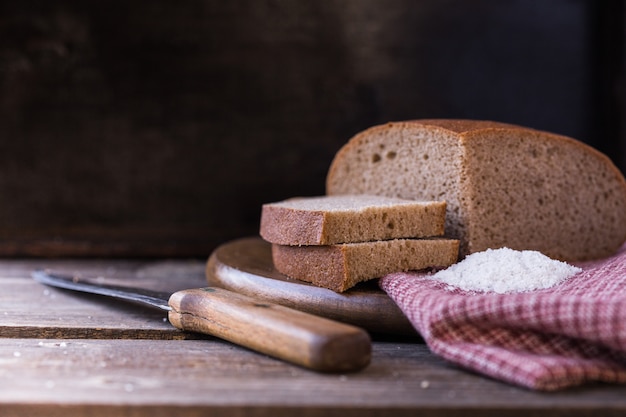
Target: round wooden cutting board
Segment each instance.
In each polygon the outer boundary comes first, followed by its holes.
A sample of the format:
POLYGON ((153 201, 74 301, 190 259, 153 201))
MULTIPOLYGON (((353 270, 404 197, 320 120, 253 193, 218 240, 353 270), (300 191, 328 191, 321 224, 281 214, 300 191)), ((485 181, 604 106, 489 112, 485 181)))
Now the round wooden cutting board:
POLYGON ((287 277, 274 269, 271 254, 271 245, 258 237, 252 237, 231 241, 220 246, 211 254, 206 267, 206 275, 209 285, 223 288, 264 301, 278 304, 361 327, 370 332, 403 335, 414 335, 416 331, 394 302, 372 281, 360 284, 344 293, 339 293, 287 277))

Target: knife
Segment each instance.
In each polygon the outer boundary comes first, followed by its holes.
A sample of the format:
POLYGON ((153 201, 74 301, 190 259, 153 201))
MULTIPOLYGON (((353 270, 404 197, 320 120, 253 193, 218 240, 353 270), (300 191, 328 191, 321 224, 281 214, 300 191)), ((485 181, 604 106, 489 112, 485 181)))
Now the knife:
POLYGON ((169 323, 181 330, 211 335, 264 354, 319 372, 351 372, 361 370, 369 364, 371 356, 371 340, 368 333, 360 328, 279 305, 256 301, 252 298, 216 287, 189 289, 171 293, 163 293, 137 288, 114 286, 54 273, 47 270, 36 270, 31 276, 40 283, 64 289, 112 297, 153 307, 168 312, 169 323))

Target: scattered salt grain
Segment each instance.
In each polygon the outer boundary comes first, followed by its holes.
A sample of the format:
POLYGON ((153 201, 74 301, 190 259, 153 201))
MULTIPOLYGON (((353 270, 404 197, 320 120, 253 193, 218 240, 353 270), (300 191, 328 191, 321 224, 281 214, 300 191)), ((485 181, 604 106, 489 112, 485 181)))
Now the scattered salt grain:
POLYGON ((582 271, 580 268, 550 258, 537 251, 520 251, 507 248, 489 249, 468 255, 464 260, 430 276, 433 279, 449 285, 466 291, 503 293, 520 292, 549 288, 565 280, 582 271))

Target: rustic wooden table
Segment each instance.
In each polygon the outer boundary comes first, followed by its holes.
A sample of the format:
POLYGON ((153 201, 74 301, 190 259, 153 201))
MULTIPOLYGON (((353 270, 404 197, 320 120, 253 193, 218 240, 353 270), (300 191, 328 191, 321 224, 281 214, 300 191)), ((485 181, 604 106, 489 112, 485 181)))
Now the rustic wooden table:
POLYGON ((318 416, 422 415, 429 416, 498 416, 567 415, 626 416, 626 386, 594 385, 556 393, 537 393, 514 387, 457 369, 434 356, 416 339, 374 339, 372 363, 363 371, 350 374, 320 374, 290 365, 214 338, 179 332, 166 321, 165 314, 96 296, 80 296, 38 284, 30 278, 30 273, 37 268, 49 268, 83 276, 108 276, 113 282, 170 291, 205 286, 204 260, 51 260, 0 260, 0 409, 3 416, 109 416, 113 415, 156 416, 240 415, 277 417, 285 415, 318 416))

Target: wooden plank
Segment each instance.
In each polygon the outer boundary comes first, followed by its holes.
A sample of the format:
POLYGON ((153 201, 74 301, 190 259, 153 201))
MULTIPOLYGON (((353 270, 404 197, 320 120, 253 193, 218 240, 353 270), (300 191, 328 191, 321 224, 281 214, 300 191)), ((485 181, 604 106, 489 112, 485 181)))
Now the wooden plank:
MULTIPOLYGON (((257 232, 261 204, 293 196, 323 194, 327 169, 334 154, 354 133, 378 123, 420 117, 490 118, 545 129, 598 143, 618 143, 617 138, 599 132, 607 124, 593 118, 595 108, 605 116, 606 101, 623 92, 622 75, 611 72, 592 79, 590 72, 598 61, 606 69, 609 62, 592 59, 591 52, 600 51, 620 59, 620 43, 591 38, 587 6, 593 2, 595 10, 613 2, 557 1, 545 2, 496 1, 449 3, 433 0, 394 0, 294 1, 290 2, 197 0, 185 5, 165 0, 105 1, 57 0, 36 8, 29 2, 3 1, 0 7, 0 191, 0 253, 7 255, 118 255, 203 254, 204 247, 257 232), (599 86, 605 92, 601 98, 592 94, 599 86), (192 234, 199 239, 196 243, 184 240, 192 234)), ((623 16, 607 10, 608 17, 623 16)))
POLYGON ((98 296, 75 293, 45 286, 32 280, 30 273, 36 269, 47 268, 74 276, 91 277, 103 277, 102 281, 118 285, 129 285, 170 292, 182 289, 206 286, 203 261, 196 260, 162 261, 143 262, 139 261, 93 261, 57 260, 15 261, 5 260, 0 262, 0 333, 1 337, 76 338, 135 338, 164 339, 197 338, 202 336, 191 333, 181 332, 169 323, 164 312, 98 296))
POLYGON ((458 369, 431 354, 425 345, 401 338, 374 341, 371 365, 361 372, 342 374, 322 374, 303 369, 211 337, 200 340, 176 340, 195 336, 180 333, 164 322, 162 314, 94 297, 84 298, 36 284, 29 275, 33 269, 47 267, 63 272, 85 276, 106 275, 111 283, 140 285, 164 292, 205 285, 204 260, 149 261, 65 260, 1 260, 0 266, 0 408, 6 416, 108 416, 112 415, 159 416, 241 415, 278 417, 297 414, 305 416, 377 416, 381 415, 470 416, 617 416, 626 414, 626 385, 593 385, 550 394, 531 392, 458 369))
POLYGON ((114 230, 108 230, 104 228, 88 228, 78 231, 41 228, 35 231, 25 232, 15 236, 11 233, 0 234, 0 255, 4 257, 71 257, 78 258, 82 257, 99 258, 147 257, 151 258, 174 257, 207 257, 220 241, 204 232, 183 230, 167 231, 142 230, 118 228, 114 230))
POLYGON ((404 415, 525 416, 529 415, 616 416, 626 412, 626 389, 622 386, 600 386, 553 394, 542 394, 512 387, 469 373, 461 372, 435 357, 421 344, 375 342, 372 364, 362 372, 350 374, 323 374, 311 372, 219 341, 85 340, 0 339, 0 406, 11 415, 35 415, 94 416, 118 414, 138 416, 172 415, 193 416, 202 414, 271 416, 276 417, 297 413, 307 416, 343 416, 404 415))

